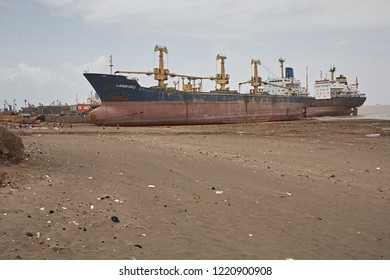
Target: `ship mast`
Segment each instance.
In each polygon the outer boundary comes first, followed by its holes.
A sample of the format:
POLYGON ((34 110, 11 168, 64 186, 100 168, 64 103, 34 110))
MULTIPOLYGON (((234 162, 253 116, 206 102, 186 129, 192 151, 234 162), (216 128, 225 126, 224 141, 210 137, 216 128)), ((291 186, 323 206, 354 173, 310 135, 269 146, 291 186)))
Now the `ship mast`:
POLYGON ((331 81, 334 81, 334 74, 336 70, 336 67, 334 66, 332 67, 331 67, 329 71, 331 74, 331 81))
POLYGON ((308 93, 308 66, 306 66, 306 93, 308 93))
POLYGON ((110 55, 109 65, 110 71, 111 76, 113 72, 112 71, 113 68, 112 55, 110 55))
POLYGON ((279 61, 281 65, 281 78, 284 79, 284 65, 285 59, 283 58, 279 58, 279 61))
POLYGON ((220 85, 220 91, 225 91, 226 89, 226 84, 230 83, 229 82, 230 75, 226 74, 225 71, 225 62, 226 56, 218 54, 216 58, 217 60, 221 60, 221 73, 216 74, 216 83, 220 85))

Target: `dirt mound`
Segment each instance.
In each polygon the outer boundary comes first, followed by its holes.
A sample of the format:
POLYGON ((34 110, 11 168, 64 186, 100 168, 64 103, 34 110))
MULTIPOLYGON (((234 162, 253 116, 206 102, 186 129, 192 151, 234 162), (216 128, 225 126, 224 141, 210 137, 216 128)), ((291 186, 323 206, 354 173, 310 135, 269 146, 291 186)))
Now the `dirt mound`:
POLYGON ((22 141, 20 137, 17 136, 6 128, 0 126, 0 163, 3 162, 7 161, 13 163, 18 163, 22 161, 24 154, 24 146, 22 141))

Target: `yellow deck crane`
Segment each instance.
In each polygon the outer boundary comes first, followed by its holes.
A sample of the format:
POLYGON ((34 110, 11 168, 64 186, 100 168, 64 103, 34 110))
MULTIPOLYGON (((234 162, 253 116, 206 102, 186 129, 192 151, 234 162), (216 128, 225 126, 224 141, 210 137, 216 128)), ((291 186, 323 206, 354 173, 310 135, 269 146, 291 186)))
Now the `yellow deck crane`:
POLYGON ((161 87, 166 87, 167 85, 164 81, 168 79, 169 71, 168 69, 164 69, 164 65, 163 54, 164 53, 168 54, 168 49, 164 46, 160 46, 156 45, 154 50, 155 52, 159 51, 159 66, 158 68, 154 68, 153 73, 154 71, 154 79, 158 81, 158 86, 161 87))
POLYGON ((251 61, 251 65, 254 65, 254 74, 251 78, 251 80, 247 80, 249 81, 239 83, 239 87, 240 86, 244 84, 252 84, 250 85, 254 88, 249 91, 252 93, 258 93, 260 92, 259 88, 261 85, 262 81, 258 74, 258 65, 261 65, 261 61, 257 59, 252 59, 251 61))
POLYGON ((168 79, 169 71, 168 69, 164 69, 164 65, 163 54, 164 53, 168 54, 168 49, 164 46, 160 46, 156 45, 154 50, 155 52, 159 51, 159 66, 158 68, 154 68, 152 72, 144 71, 116 71, 115 74, 121 73, 126 74, 145 74, 149 76, 154 74, 154 79, 158 81, 158 86, 161 87, 167 87, 167 85, 164 81, 168 79))
POLYGON ((218 54, 216 58, 218 60, 216 61, 221 60, 221 73, 217 73, 215 79, 217 84, 220 85, 220 88, 216 90, 222 91, 226 91, 227 90, 226 85, 229 84, 230 75, 225 73, 225 64, 226 56, 218 54))
MULTIPOLYGON (((260 60, 252 59, 251 64, 252 65, 254 65, 254 74, 251 78, 250 80, 243 82, 239 83, 239 87, 240 86, 244 84, 250 84, 254 88, 250 90, 250 93, 261 93, 260 87, 262 84, 269 85, 275 87, 286 89, 288 92, 285 93, 285 95, 289 95, 289 94, 292 90, 291 88, 271 83, 264 81, 259 77, 258 72, 258 65, 262 65, 261 64, 260 60)), ((278 61, 282 60, 281 63, 283 63, 285 59, 281 59, 278 61)))
MULTIPOLYGON (((154 79, 158 81, 158 87, 167 87, 167 83, 164 82, 170 77, 178 77, 188 79, 189 83, 187 84, 183 84, 183 91, 190 91, 197 92, 201 90, 201 87, 195 87, 195 80, 201 80, 201 84, 203 79, 214 80, 217 78, 212 76, 208 77, 196 76, 173 73, 170 73, 168 69, 164 69, 164 53, 168 55, 168 49, 164 46, 160 46, 156 45, 154 51, 159 53, 159 64, 158 68, 154 68, 153 71, 116 71, 115 74, 121 73, 126 74, 144 74, 149 76, 154 74, 154 79), (193 81, 194 85, 191 85, 191 81, 193 81)), ((112 63, 110 61, 110 66, 112 63)))

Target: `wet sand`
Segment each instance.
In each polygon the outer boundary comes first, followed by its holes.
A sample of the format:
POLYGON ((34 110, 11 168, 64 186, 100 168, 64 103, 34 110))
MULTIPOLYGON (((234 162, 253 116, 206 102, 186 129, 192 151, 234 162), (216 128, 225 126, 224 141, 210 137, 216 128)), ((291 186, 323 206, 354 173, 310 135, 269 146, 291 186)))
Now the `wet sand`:
POLYGON ((88 126, 18 130, 28 153, 25 161, 17 165, 1 165, 3 185, 0 189, 0 259, 280 259, 390 259, 390 136, 367 135, 384 133, 383 128, 390 128, 390 121, 335 119, 324 119, 269 123, 231 125, 115 128, 88 126))

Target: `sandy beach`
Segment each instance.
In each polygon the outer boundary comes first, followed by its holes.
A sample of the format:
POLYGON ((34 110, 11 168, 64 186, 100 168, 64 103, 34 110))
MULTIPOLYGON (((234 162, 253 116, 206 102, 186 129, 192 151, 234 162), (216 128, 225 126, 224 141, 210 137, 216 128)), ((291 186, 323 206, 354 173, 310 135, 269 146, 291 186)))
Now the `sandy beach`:
POLYGON ((90 125, 56 128, 49 126, 43 128, 14 130, 22 138, 26 151, 26 159, 18 165, 1 164, 2 182, 0 189, 0 259, 247 259, 385 259, 390 260, 390 135, 386 135, 390 126, 390 121, 368 120, 341 118, 326 118, 287 122, 199 126, 104 128, 90 125))

